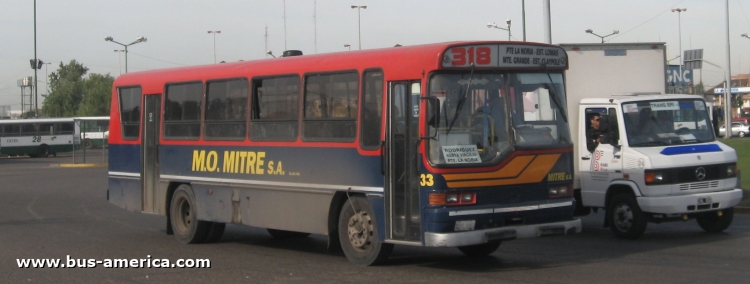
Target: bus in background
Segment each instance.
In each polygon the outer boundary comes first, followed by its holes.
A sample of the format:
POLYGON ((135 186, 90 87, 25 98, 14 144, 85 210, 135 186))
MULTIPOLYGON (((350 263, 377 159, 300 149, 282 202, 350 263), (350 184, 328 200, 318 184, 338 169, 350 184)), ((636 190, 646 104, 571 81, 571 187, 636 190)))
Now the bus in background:
POLYGON ((105 146, 109 135, 109 121, 110 119, 107 115, 102 117, 76 117, 75 120, 77 125, 80 129, 80 137, 81 141, 80 144, 84 147, 88 149, 105 146))
POLYGON ((76 126, 73 118, 45 118, 41 119, 18 119, 0 120, 0 137, 2 140, 2 149, 0 149, 0 154, 12 156, 25 155, 32 157, 46 157, 61 152, 69 152, 73 150, 74 137, 78 136, 80 132, 76 126))
POLYGON ((568 67, 566 51, 557 46, 524 42, 485 41, 444 43, 314 55, 287 52, 280 58, 130 73, 115 79, 111 108, 108 193, 109 202, 131 211, 166 216, 167 232, 184 244, 218 241, 227 223, 266 228, 273 238, 297 238, 315 234, 327 235, 329 250, 342 250, 350 261, 361 266, 384 262, 394 245, 456 247, 470 257, 493 253, 503 241, 580 232, 581 222, 572 216, 575 203, 572 193, 573 148, 566 116, 564 74, 568 67))

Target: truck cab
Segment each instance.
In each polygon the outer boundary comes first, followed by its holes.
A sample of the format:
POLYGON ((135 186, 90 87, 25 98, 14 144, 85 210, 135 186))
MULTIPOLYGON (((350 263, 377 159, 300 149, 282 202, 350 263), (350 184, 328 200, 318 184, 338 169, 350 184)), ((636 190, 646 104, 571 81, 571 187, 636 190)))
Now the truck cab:
POLYGON ((709 232, 720 232, 729 227, 733 218, 733 209, 742 199, 743 191, 738 188, 737 165, 737 156, 734 149, 716 140, 706 103, 700 96, 671 94, 647 95, 632 94, 597 98, 581 99, 577 109, 577 126, 573 126, 577 141, 575 147, 576 171, 574 184, 578 215, 585 215, 591 210, 605 209, 606 214, 605 223, 619 238, 638 239, 645 231, 648 223, 696 219, 701 228, 709 232), (590 151, 587 142, 598 144, 590 151), (598 130, 592 124, 596 124, 598 120, 598 130))

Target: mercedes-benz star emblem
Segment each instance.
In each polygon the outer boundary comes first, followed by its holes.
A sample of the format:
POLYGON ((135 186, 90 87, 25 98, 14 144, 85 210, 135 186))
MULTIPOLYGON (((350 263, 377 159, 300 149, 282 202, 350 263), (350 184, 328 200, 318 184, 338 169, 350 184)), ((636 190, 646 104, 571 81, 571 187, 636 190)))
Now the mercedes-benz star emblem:
POLYGON ((702 180, 705 179, 706 175, 706 170, 702 167, 698 167, 695 171, 695 175, 698 180, 702 180))

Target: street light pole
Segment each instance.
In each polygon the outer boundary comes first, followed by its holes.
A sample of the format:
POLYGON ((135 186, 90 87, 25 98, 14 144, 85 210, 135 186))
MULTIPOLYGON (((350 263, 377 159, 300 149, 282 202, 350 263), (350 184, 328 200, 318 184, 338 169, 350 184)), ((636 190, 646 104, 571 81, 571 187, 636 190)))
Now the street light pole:
POLYGON ((596 36, 601 38, 601 43, 604 43, 604 38, 617 34, 619 34, 619 30, 614 30, 613 33, 612 33, 608 35, 602 36, 595 33, 594 33, 592 29, 588 29, 584 31, 587 33, 589 33, 596 36))
POLYGON ((125 52, 125 50, 114 50, 114 52, 118 53, 118 70, 121 76, 122 73, 121 66, 122 68, 121 63, 121 58, 120 53, 125 52))
POLYGON ((511 39, 511 20, 509 19, 506 20, 507 28, 502 28, 498 26, 494 22, 492 23, 487 23, 487 27, 490 28, 494 28, 508 31, 508 41, 512 40, 511 39))
MULTIPOLYGON (((681 57, 682 56, 681 37, 681 12, 684 12, 688 9, 684 8, 674 8, 670 10, 673 12, 677 12, 678 14, 678 26, 679 46, 679 54, 681 58, 682 59, 679 65, 679 72, 680 80, 684 82, 682 79, 683 79, 683 68, 684 58, 681 57)), ((682 88, 680 88, 681 90, 681 94, 682 92, 682 88)))
POLYGON ((110 41, 119 45, 123 46, 125 49, 125 62, 126 60, 125 67, 125 72, 128 73, 128 58, 127 60, 128 52, 128 46, 136 44, 142 42, 146 42, 147 40, 145 37, 141 36, 137 37, 135 41, 129 44, 123 44, 114 40, 111 36, 105 37, 105 41, 110 41))
MULTIPOLYGON (((38 103, 38 84, 37 73, 38 67, 34 66, 35 73, 34 78, 34 98, 35 110, 34 115, 35 117, 39 117, 38 103)), ((37 56, 37 47, 36 24, 36 0, 34 0, 34 62, 35 66, 39 62, 37 56)))
POLYGON ((215 38, 216 40, 216 34, 221 33, 221 31, 208 31, 209 34, 213 34, 214 56, 214 63, 216 63, 216 43, 215 38))
POLYGON ((368 7, 366 6, 360 6, 352 5, 351 8, 353 9, 357 9, 358 11, 358 27, 359 45, 359 50, 361 50, 361 22, 360 13, 361 9, 365 9, 368 7))

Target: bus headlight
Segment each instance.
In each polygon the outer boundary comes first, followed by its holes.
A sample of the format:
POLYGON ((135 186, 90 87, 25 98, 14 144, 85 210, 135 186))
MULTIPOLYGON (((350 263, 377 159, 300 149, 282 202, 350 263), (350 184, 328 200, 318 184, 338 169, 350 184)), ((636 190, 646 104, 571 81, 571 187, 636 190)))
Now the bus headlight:
POLYGON ((568 184, 566 185, 554 186, 549 188, 548 190, 550 198, 551 197, 556 197, 567 196, 571 195, 572 191, 572 184, 568 184))
POLYGON ((457 205, 476 204, 476 192, 451 192, 449 193, 431 193, 428 195, 429 205, 457 205))

